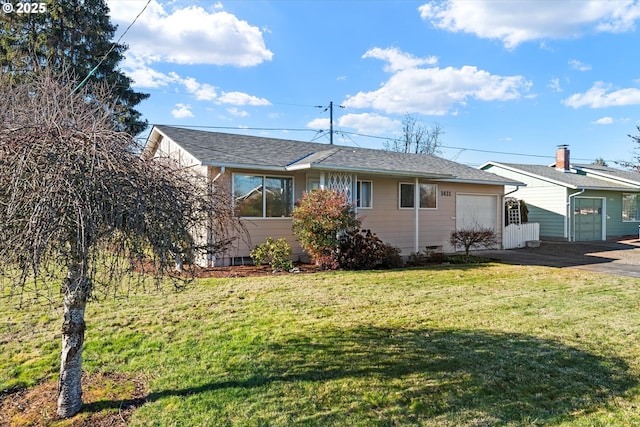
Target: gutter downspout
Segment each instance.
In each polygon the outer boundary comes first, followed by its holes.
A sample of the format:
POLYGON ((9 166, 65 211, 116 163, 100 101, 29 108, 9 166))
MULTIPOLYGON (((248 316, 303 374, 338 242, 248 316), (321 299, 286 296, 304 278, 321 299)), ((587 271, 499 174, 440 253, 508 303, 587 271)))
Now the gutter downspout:
POLYGON ((225 166, 221 166, 220 171, 217 175, 213 178, 212 183, 216 183, 215 182, 222 174, 224 174, 226 169, 225 166))
POLYGON ((567 224, 567 238, 568 242, 575 241, 575 236, 572 240, 571 231, 571 199, 585 192, 585 189, 582 189, 582 190, 576 193, 570 194, 567 199, 567 220, 566 218, 567 224))
POLYGON ((420 198, 419 179, 416 177, 414 180, 414 225, 415 223, 414 249, 415 253, 419 253, 419 220, 420 198))
POLYGON ((510 194, 514 193, 518 191, 520 186, 516 185, 516 189, 513 190, 503 194, 503 198, 510 194))

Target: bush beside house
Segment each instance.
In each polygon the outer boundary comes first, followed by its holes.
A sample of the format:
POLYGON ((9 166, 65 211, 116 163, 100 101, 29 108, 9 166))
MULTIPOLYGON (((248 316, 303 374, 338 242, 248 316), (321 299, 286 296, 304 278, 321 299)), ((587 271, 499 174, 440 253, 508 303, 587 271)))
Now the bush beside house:
POLYGON ((293 220, 292 227, 293 232, 299 241, 302 247, 309 255, 314 263, 324 268, 332 269, 338 266, 335 256, 336 249, 340 246, 340 234, 359 228, 360 222, 356 217, 353 207, 348 201, 344 194, 335 190, 324 190, 305 192, 292 213, 293 220))

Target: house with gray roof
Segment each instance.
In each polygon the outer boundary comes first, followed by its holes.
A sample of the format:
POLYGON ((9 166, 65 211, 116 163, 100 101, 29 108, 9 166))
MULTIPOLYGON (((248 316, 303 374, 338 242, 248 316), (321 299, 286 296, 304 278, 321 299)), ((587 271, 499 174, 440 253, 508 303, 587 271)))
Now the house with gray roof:
POLYGON ((601 240, 638 234, 640 223, 640 174, 600 165, 572 164, 570 160, 570 151, 566 145, 561 145, 556 152, 556 162, 551 165, 535 165, 489 162, 485 163, 480 169, 525 183, 526 186, 507 188, 507 193, 525 201, 529 210, 528 221, 540 223, 540 239, 560 239, 570 241, 586 241, 601 240))
POLYGON ((261 244, 267 237, 284 238, 293 246, 294 259, 307 258, 291 232, 291 214, 295 203, 305 192, 320 188, 336 189, 345 193, 354 206, 364 228, 371 229, 384 241, 399 248, 404 256, 427 248, 448 252, 456 251, 448 244, 451 232, 460 228, 480 225, 493 228, 500 234, 502 227, 504 185, 520 185, 518 181, 437 157, 354 147, 188 129, 168 126, 153 126, 145 148, 147 154, 158 157, 168 157, 194 169, 219 185, 226 184, 233 196, 236 211, 242 218, 251 238, 251 243, 238 241, 225 260, 208 259, 199 263, 208 265, 234 262, 248 256, 252 245, 261 244))

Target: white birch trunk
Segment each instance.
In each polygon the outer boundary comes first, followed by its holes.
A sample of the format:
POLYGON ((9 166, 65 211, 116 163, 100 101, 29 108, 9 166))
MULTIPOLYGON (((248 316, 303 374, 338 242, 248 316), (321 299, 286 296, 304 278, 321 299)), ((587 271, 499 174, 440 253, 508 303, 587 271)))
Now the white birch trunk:
POLYGON ((85 323, 84 319, 86 303, 91 291, 91 283, 87 277, 74 277, 70 274, 63 288, 64 294, 64 320, 62 328, 62 345, 57 414, 60 418, 68 418, 78 413, 83 406, 81 385, 82 367, 82 356, 85 328, 85 323))

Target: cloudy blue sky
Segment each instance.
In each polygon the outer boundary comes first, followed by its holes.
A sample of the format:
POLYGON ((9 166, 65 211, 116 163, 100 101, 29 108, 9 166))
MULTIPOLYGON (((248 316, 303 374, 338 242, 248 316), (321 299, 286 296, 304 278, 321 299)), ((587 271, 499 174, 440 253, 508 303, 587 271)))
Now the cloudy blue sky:
POLYGON ((591 162, 598 157, 610 161, 631 159, 634 146, 628 134, 637 135, 640 122, 640 28, 640 0, 464 0, 422 1, 400 0, 271 0, 202 1, 184 0, 108 0, 112 21, 119 26, 117 38, 147 6, 121 41, 129 46, 122 68, 135 82, 135 88, 152 96, 138 107, 150 124, 209 127, 213 130, 328 143, 329 113, 323 108, 334 102, 335 143, 382 149, 385 139, 399 136, 403 115, 410 114, 428 127, 438 124, 444 131, 442 157, 476 166, 488 160, 543 164, 551 162, 558 144, 569 144, 573 161, 591 162))

